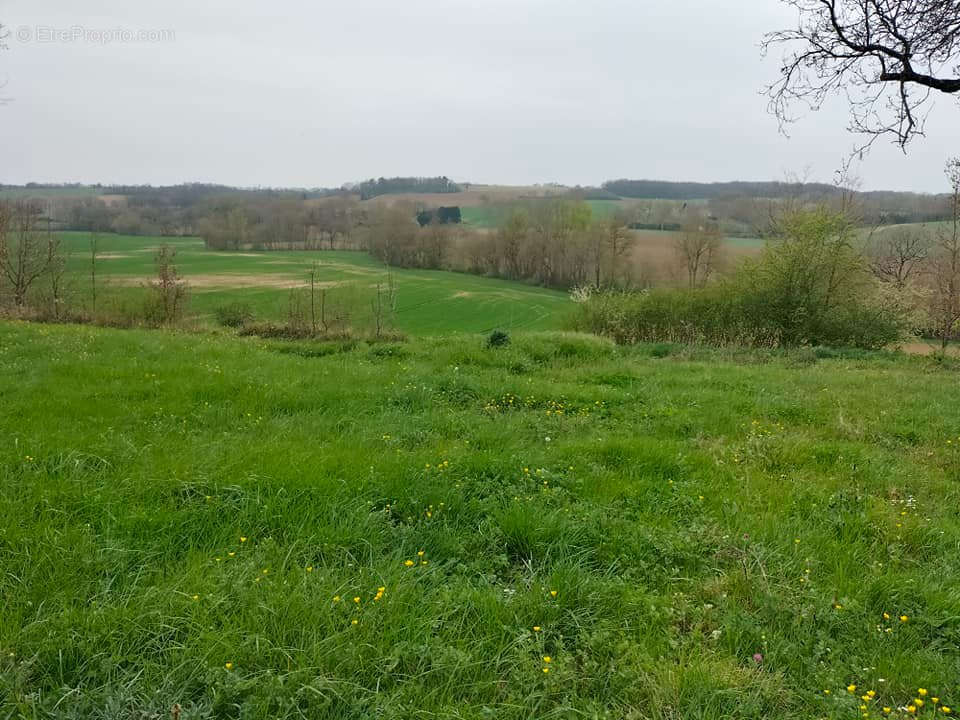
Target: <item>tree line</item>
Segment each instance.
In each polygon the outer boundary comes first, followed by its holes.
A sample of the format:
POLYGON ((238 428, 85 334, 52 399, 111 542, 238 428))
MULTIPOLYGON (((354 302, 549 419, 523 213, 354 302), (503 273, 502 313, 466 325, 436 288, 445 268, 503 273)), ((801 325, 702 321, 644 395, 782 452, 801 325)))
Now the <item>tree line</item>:
POLYGON ((445 176, 437 177, 401 177, 370 179, 359 183, 356 187, 362 201, 364 200, 387 194, 432 193, 453 193, 460 192, 461 187, 445 176))
POLYGON ((943 352, 960 334, 960 160, 954 158, 945 166, 948 183, 948 220, 928 228, 887 227, 868 233, 867 239, 851 195, 838 205, 802 203, 784 206, 771 219, 766 247, 758 257, 748 259, 711 282, 714 246, 710 231, 678 240, 678 249, 688 268, 688 287, 684 289, 596 293, 592 287, 573 292, 581 307, 577 328, 611 336, 620 342, 690 342, 729 345, 781 346, 824 345, 881 348, 912 334, 937 339, 943 352))

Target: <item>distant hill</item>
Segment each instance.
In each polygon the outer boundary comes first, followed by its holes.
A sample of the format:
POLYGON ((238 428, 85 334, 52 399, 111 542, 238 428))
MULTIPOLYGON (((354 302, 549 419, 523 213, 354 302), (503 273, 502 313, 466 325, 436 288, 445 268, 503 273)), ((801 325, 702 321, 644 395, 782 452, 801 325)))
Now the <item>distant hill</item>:
POLYGON ((832 196, 843 192, 839 187, 823 183, 793 183, 764 181, 760 182, 740 181, 715 183, 681 182, 619 179, 605 182, 602 186, 603 191, 625 198, 646 199, 693 200, 718 199, 740 197, 767 198, 772 199, 802 195, 832 196))

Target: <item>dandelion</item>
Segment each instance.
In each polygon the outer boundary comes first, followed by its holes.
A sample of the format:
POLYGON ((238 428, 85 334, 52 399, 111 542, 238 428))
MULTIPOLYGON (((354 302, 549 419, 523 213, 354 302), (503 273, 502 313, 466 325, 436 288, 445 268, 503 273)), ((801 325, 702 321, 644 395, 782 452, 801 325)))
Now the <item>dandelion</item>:
POLYGON ((306 568, 306 572, 308 572, 308 573, 313 571, 313 566, 307 566, 306 568))
POLYGON ((886 612, 884 612, 883 615, 883 619, 888 620, 891 618, 890 614, 886 612))
POLYGON ((867 696, 871 699, 875 697, 876 693, 875 691, 871 690, 870 689, 867 693, 867 696))
POLYGON ((240 541, 241 543, 245 543, 247 541, 247 537, 243 536, 240 536, 240 541))
POLYGON ((423 557, 425 553, 425 551, 421 550, 417 552, 417 556, 419 557, 423 557))
POLYGON ((533 626, 533 631, 536 632, 540 632, 541 630, 541 626, 533 626))
POLYGON ((910 618, 906 615, 901 615, 900 618, 899 617, 901 623, 907 623, 909 619, 910 618))
POLYGON ((556 598, 558 594, 558 591, 556 590, 552 590, 551 589, 550 594, 552 598, 556 598))
POLYGON ((937 704, 939 701, 939 697, 931 697, 931 701, 933 704, 937 704))
POLYGON ((906 709, 908 713, 912 713, 911 714, 916 712, 916 706, 912 705, 908 705, 906 709))
POLYGON ((359 604, 361 600, 362 599, 358 596, 353 597, 353 601, 355 604, 359 604))
POLYGON ((228 551, 228 556, 230 557, 234 557, 236 553, 234 551, 230 551, 229 553, 228 551))
POLYGON ((826 695, 830 695, 831 694, 831 690, 827 689, 826 689, 822 692, 826 695))
POLYGON ((353 626, 357 626, 358 625, 358 621, 357 619, 353 619, 351 622, 351 623, 353 626))
POLYGON ((928 693, 927 689, 923 688, 919 688, 918 691, 918 695, 921 697, 926 697, 928 693))
POLYGON ((913 702, 919 709, 919 707, 923 707, 924 703, 924 700, 920 698, 915 698, 913 702))
POLYGON ((851 693, 855 692, 857 687, 855 684, 851 684, 847 686, 847 691, 851 693))
POLYGON ((882 710, 884 714, 888 714, 891 712, 891 708, 889 707, 884 706, 882 709, 882 710))
POLYGON ((552 657, 550 656, 543 656, 543 661, 548 664, 552 662, 552 657))
POLYGON ((545 666, 542 670, 544 674, 548 674, 550 672, 550 668, 545 666))
POLYGON ((415 564, 413 560, 408 559, 408 560, 405 561, 404 564, 406 567, 411 567, 415 564))
POLYGON ((339 603, 341 601, 341 597, 339 595, 335 595, 333 598, 333 602, 335 603, 339 603))
POLYGON ((945 714, 950 714, 952 711, 950 707, 945 705, 941 707, 941 711, 945 714))
POLYGON ((232 670, 234 666, 235 665, 231 662, 226 662, 225 665, 225 669, 230 670, 232 670))
POLYGON ((197 601, 198 601, 200 596, 198 594, 194 594, 192 597, 192 600, 197 601))

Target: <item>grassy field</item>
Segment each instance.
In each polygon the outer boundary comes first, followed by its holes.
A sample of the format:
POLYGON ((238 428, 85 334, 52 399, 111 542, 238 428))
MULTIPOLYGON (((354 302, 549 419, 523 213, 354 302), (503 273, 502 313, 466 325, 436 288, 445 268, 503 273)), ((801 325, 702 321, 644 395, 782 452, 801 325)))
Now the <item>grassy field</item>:
MULTIPOLYGON (((99 236, 98 292, 103 303, 111 297, 129 300, 143 293, 142 287, 154 273, 154 250, 163 242, 175 248, 177 269, 191 286, 191 310, 208 320, 217 307, 237 300, 251 304, 259 318, 276 320, 286 316, 291 288, 306 286, 311 262, 320 262, 318 282, 330 287, 331 298, 344 301, 352 308, 355 327, 364 327, 372 321, 371 303, 377 283, 387 283, 387 269, 365 253, 348 251, 222 252, 206 250, 200 238, 154 238, 104 234, 99 236)), ((520 283, 449 272, 420 270, 393 270, 397 294, 396 328, 414 334, 461 332, 485 332, 494 328, 542 330, 560 327, 571 306, 566 294, 520 283)), ((73 288, 81 303, 89 304, 89 235, 85 233, 62 233, 70 254, 69 265, 73 288)))
POLYGON ((204 335, 0 323, 0 474, 0 718, 165 718, 176 702, 186 718, 656 718, 841 718, 907 715, 908 704, 930 719, 960 700, 960 389, 954 372, 926 359, 888 355, 733 355, 660 346, 618 349, 596 338, 554 334, 515 335, 510 347, 487 350, 477 335, 396 345, 278 343, 204 335))

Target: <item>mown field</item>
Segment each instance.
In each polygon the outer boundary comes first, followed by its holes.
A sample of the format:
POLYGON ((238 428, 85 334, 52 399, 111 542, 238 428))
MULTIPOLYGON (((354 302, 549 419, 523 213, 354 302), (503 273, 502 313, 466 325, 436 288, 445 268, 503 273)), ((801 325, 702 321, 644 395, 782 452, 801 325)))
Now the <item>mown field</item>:
MULTIPOLYGON (((385 287, 388 281, 388 269, 365 253, 349 251, 229 252, 208 251, 200 238, 142 237, 103 234, 99 236, 97 270, 99 303, 135 301, 154 272, 154 252, 163 243, 176 249, 175 266, 191 287, 191 312, 211 322, 216 308, 237 301, 250 304, 260 320, 282 320, 288 313, 291 289, 307 287, 312 262, 319 262, 317 283, 328 290, 330 305, 344 303, 351 313, 353 326, 361 330, 372 323, 372 304, 378 283, 385 287)), ((394 269, 392 273, 396 289, 396 310, 392 325, 403 331, 415 334, 459 332, 485 332, 495 328, 540 330, 560 328, 572 304, 565 294, 524 284, 443 271, 394 269)), ((76 302, 90 305, 90 237, 88 233, 61 233, 69 253, 70 286, 76 302)))
POLYGON ((593 337, 517 333, 508 347, 487 350, 481 336, 370 345, 267 342, 210 335, 3 323, 0 331, 0 718, 164 718, 179 703, 183 718, 822 718, 942 716, 960 700, 960 393, 955 371, 925 358, 837 353, 733 354, 659 346, 621 349, 593 337))

